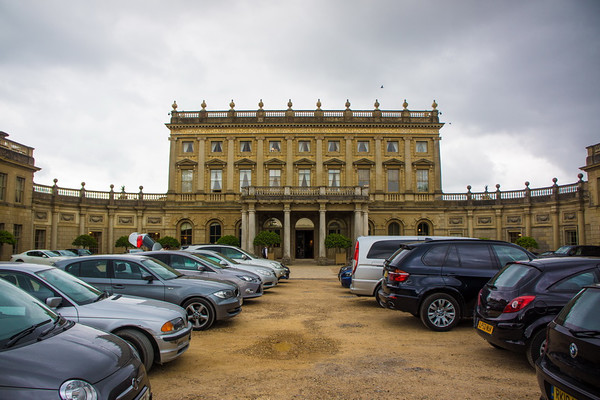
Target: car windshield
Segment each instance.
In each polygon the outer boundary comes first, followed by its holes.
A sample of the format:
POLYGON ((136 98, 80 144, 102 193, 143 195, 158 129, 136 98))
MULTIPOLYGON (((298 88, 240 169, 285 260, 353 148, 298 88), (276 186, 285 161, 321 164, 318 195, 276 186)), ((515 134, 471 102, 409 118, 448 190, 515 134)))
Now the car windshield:
POLYGON ((103 292, 95 288, 87 283, 68 273, 56 268, 52 268, 35 273, 39 276, 39 277, 58 290, 71 300, 79 305, 89 304, 99 299, 103 292))
POLYGON ((57 253, 62 256, 76 257, 78 255, 68 250, 53 250, 53 252, 57 253))
POLYGON ((598 310, 600 306, 600 290, 588 288, 583 290, 570 301, 562 310, 556 318, 557 323, 566 327, 575 333, 590 332, 600 332, 600 320, 597 316, 598 310))
POLYGON ((175 279, 183 275, 183 274, 169 266, 160 261, 155 259, 148 258, 141 260, 141 263, 153 273, 157 275, 162 279, 166 280, 175 279))
POLYGON ((43 252, 50 257, 57 257, 62 255, 57 251, 52 251, 48 250, 43 252))
POLYGON ((229 267, 219 264, 219 262, 212 259, 203 255, 198 254, 194 254, 194 256, 198 258, 208 264, 209 264, 210 267, 220 269, 229 268, 229 267))
POLYGON ((522 284, 530 281, 540 274, 540 271, 528 265, 515 263, 513 264, 509 263, 492 278, 488 283, 488 285, 498 288, 513 288, 518 287, 522 284))
POLYGON ((558 254, 568 254, 569 251, 571 247, 569 246, 563 246, 559 248, 553 253, 558 254))
POLYGON ((36 329, 50 323, 56 322, 60 316, 28 294, 12 284, 0 279, 0 353, 6 347, 20 337, 24 339, 29 335, 33 341, 40 335, 33 335, 36 329))
POLYGON ((398 249, 391 255, 387 259, 384 263, 386 265, 391 264, 396 265, 413 250, 413 248, 408 245, 400 245, 403 246, 398 249))

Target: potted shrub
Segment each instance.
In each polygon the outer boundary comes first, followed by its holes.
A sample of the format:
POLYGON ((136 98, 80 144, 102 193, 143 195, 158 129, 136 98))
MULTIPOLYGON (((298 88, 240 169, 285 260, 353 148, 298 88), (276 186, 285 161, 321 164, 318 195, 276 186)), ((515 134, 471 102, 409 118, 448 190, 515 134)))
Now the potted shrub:
POLYGON ((326 236, 325 241, 325 247, 337 249, 335 256, 335 264, 346 264, 347 258, 346 249, 352 246, 352 241, 344 235, 336 233, 333 233, 326 236), (345 251, 340 252, 341 248, 345 251))
POLYGON ((529 251, 533 252, 534 250, 539 248, 538 245, 537 241, 533 238, 528 236, 520 236, 514 243, 524 248, 529 251))
POLYGON ((84 234, 75 238, 72 243, 73 246, 79 246, 82 248, 86 249, 86 248, 91 250, 93 248, 97 249, 98 245, 98 243, 96 239, 92 236, 88 234, 84 234))
POLYGON ((165 236, 161 238, 156 241, 165 249, 176 249, 180 247, 181 245, 179 241, 173 237, 169 236, 165 236))
POLYGON ((240 243, 239 239, 235 236, 231 235, 227 235, 220 237, 216 242, 216 244, 233 246, 240 247, 240 243))
MULTIPOLYGON (((272 231, 265 231, 267 230, 259 232, 256 236, 253 242, 254 246, 258 246, 262 249, 267 248, 268 253, 266 258, 273 259, 274 257, 272 250, 272 246, 277 245, 275 244, 280 244, 281 240, 279 235, 272 231)), ((264 256, 263 252, 261 250, 260 254, 264 256)))
POLYGON ((121 236, 116 240, 115 245, 116 248, 121 248, 121 247, 125 248, 125 253, 127 253, 128 249, 134 247, 129 241, 128 236, 121 236))

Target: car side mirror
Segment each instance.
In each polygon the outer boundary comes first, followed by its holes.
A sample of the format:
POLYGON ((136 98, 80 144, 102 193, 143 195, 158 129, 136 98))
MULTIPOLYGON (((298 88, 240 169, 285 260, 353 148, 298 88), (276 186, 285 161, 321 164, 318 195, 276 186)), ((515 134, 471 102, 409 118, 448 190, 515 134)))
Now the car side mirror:
POLYGON ((47 299, 46 297, 45 303, 47 306, 53 309, 55 309, 59 307, 61 305, 62 301, 62 297, 48 297, 47 299))
POLYGON ((148 273, 142 273, 141 277, 142 279, 147 281, 150 282, 154 280, 154 276, 148 273))

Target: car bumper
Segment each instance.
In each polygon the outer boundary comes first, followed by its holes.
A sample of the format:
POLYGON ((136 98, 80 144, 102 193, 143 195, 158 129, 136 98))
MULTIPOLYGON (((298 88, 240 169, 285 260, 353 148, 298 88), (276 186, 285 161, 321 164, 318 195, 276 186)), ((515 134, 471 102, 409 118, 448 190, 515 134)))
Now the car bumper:
POLYGON ((360 296, 373 296, 375 289, 377 285, 381 280, 372 280, 360 279, 352 276, 351 280, 350 291, 354 294, 360 296))
POLYGON ((515 352, 523 353, 526 348, 526 340, 524 336, 525 327, 523 324, 506 321, 502 322, 484 318, 476 314, 473 321, 473 325, 478 334, 484 339, 490 343, 499 347, 515 352))
POLYGON ((406 312, 416 315, 418 314, 419 302, 419 298, 413 295, 406 294, 402 294, 387 292, 383 289, 380 289, 377 295, 383 307, 395 310, 406 312))
POLYGON ((242 305, 243 301, 241 295, 240 297, 220 300, 216 305, 215 309, 216 313, 216 320, 223 320, 231 318, 241 313, 242 309, 242 305))
POLYGON ((192 324, 188 324, 188 326, 182 331, 167 335, 162 335, 155 338, 159 351, 159 360, 156 360, 161 364, 166 363, 175 359, 185 352, 189 348, 189 344, 191 340, 192 324))
POLYGON ((576 381, 572 378, 564 375, 548 361, 547 356, 541 356, 536 365, 537 379, 541 392, 541 400, 562 399, 591 400, 600 400, 600 397, 595 389, 582 386, 581 382, 576 381), (571 396, 567 398, 564 394, 571 396))
POLYGON ((245 284, 239 284, 240 292, 244 299, 254 298, 262 296, 263 292, 263 287, 262 283, 243 282, 245 284))

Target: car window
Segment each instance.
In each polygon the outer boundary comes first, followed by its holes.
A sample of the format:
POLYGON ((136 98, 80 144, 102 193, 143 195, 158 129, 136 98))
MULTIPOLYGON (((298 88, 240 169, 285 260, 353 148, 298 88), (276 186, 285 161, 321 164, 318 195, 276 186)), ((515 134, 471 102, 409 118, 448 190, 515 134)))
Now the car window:
POLYGON ((366 256, 367 259, 386 259, 392 255, 397 250, 403 242, 399 240, 381 240, 373 243, 366 256))
POLYGON ((426 265, 431 266, 442 266, 444 263, 449 246, 450 245, 437 245, 435 246, 431 246, 429 250, 426 252, 422 258, 422 262, 426 265))
POLYGON ((530 266, 523 264, 508 264, 497 274, 490 280, 489 285, 499 288, 513 288, 521 286, 521 284, 532 281, 536 276, 540 274, 540 271, 530 266))
POLYGON ((578 294, 572 301, 565 306, 556 318, 556 322, 574 331, 586 331, 591 332, 596 331, 600 331, 600 318, 597 317, 598 308, 600 305, 600 290, 590 289, 586 289, 578 294))
POLYGON ((177 278, 183 275, 179 272, 171 267, 162 262, 158 260, 152 259, 143 259, 141 261, 142 265, 152 272, 153 274, 157 275, 163 279, 168 280, 177 278))
POLYGON ((477 269, 496 269, 495 263, 492 259, 488 244, 479 245, 455 244, 460 260, 460 264, 462 268, 477 269))
POLYGON ((178 255, 171 255, 171 260, 170 267, 177 269, 194 270, 198 270, 199 263, 191 258, 178 255))
POLYGON ((107 260, 90 260, 88 261, 84 261, 80 263, 79 275, 80 277, 99 278, 108 278, 107 271, 107 260))
POLYGON ((500 265, 503 266, 510 262, 519 261, 525 261, 530 259, 529 255, 524 251, 520 249, 515 247, 495 244, 492 247, 498 258, 500 265))
POLYGON ((577 292, 584 286, 600 282, 599 281, 597 274, 594 270, 589 270, 571 276, 563 279, 550 287, 550 290, 557 291, 562 291, 577 292))
POLYGON ((115 279, 119 279, 142 280, 142 272, 139 265, 135 263, 121 260, 117 260, 113 262, 114 275, 115 279))
POLYGON ((67 296, 75 302, 79 304, 88 304, 95 301, 102 293, 101 291, 83 281, 57 268, 52 268, 35 273, 42 279, 63 292, 67 296))
POLYGON ((16 286, 20 288, 44 303, 47 297, 58 297, 59 295, 53 290, 40 282, 36 279, 27 274, 14 271, 0 271, 0 277, 12 283, 16 286))

